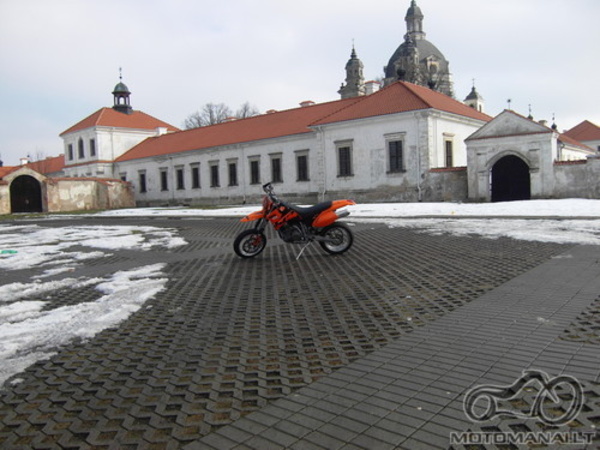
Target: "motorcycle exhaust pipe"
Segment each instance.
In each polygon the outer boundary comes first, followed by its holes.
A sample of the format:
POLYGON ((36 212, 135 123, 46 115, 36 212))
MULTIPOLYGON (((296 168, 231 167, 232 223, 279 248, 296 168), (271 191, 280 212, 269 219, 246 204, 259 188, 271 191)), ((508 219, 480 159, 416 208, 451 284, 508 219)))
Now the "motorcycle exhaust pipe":
POLYGON ((350 212, 347 210, 343 210, 339 211, 336 211, 337 218, 340 219, 346 217, 350 215, 350 212))

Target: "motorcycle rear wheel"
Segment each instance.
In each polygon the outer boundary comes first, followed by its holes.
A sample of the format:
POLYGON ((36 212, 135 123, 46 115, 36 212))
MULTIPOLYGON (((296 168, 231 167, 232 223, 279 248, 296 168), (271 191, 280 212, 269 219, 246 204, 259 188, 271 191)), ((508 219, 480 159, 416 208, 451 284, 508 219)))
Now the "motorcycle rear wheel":
POLYGON ((267 239, 263 232, 257 229, 250 229, 245 231, 244 231, 237 236, 233 244, 235 253, 242 258, 251 258, 256 256, 263 251, 267 243, 267 239))
POLYGON ((327 239, 326 241, 319 241, 320 246, 327 252, 331 254, 341 254, 348 250, 353 245, 353 235, 350 229, 345 225, 338 223, 333 224, 324 228, 319 234, 327 239))

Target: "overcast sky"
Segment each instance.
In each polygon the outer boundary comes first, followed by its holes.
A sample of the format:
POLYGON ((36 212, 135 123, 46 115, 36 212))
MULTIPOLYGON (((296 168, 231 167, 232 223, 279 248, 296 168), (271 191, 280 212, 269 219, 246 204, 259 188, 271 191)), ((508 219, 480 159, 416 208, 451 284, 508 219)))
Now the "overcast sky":
MULTIPOLYGON (((293 108, 306 99, 319 102, 339 99, 337 92, 346 75, 344 68, 354 44, 367 80, 380 77, 388 60, 402 42, 406 29, 404 18, 411 0, 380 0, 376 2, 329 0, 0 0, 0 157, 6 165, 17 165, 20 156, 56 156, 64 151, 60 133, 102 107, 113 105, 112 90, 119 80, 119 67, 123 67, 123 80, 132 92, 131 105, 135 108, 181 128, 186 117, 208 102, 224 103, 234 110, 247 101, 260 110, 293 108)), ((600 26, 600 0, 418 0, 424 19, 425 36, 449 59, 457 99, 463 100, 470 91, 473 79, 486 104, 486 112, 493 116, 506 108, 508 98, 514 111, 527 116, 530 104, 535 118, 551 120, 554 113, 560 130, 571 128, 586 119, 600 125, 600 26)))

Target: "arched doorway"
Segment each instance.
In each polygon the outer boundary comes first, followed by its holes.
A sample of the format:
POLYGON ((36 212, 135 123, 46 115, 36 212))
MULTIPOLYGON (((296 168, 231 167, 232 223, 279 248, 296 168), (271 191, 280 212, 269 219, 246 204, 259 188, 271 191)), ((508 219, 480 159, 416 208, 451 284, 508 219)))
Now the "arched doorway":
POLYGON ((27 175, 22 175, 15 178, 12 182, 10 187, 11 209, 12 213, 27 212, 42 212, 42 192, 40 182, 34 177, 27 175))
POLYGON ((531 192, 529 166, 519 157, 512 155, 508 155, 497 161, 492 168, 491 178, 491 198, 492 202, 523 200, 527 200, 531 198, 531 192))

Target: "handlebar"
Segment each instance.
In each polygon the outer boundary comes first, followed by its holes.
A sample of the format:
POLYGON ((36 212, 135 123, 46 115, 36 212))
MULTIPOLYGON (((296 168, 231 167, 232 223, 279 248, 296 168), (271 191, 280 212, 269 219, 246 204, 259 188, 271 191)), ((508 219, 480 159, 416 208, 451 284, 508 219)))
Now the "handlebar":
POLYGON ((265 193, 270 197, 273 202, 277 204, 281 203, 277 196, 275 195, 274 190, 274 189, 271 182, 268 182, 262 186, 265 193))

